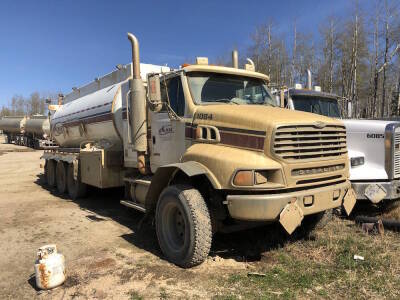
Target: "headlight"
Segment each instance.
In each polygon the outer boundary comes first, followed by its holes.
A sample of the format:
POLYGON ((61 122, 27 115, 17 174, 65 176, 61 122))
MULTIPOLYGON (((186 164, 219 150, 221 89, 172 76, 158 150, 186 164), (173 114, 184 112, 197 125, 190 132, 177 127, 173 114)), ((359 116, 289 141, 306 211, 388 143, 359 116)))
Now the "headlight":
POLYGON ((360 157, 355 157, 351 158, 351 167, 354 167, 359 166, 364 164, 364 157, 362 156, 360 157))
POLYGON ((234 185, 239 186, 253 186, 254 184, 254 171, 247 170, 245 171, 238 171, 235 176, 233 182, 234 185))

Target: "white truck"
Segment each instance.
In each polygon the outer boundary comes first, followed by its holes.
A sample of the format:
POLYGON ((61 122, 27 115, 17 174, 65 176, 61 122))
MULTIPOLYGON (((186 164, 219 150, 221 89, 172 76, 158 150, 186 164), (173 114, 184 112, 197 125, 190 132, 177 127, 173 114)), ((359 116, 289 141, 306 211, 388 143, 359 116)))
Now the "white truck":
MULTIPOLYGON (((249 63, 244 69, 209 65, 207 58, 196 58, 196 64, 184 66, 176 70, 154 65, 140 64, 138 42, 135 36, 127 34, 132 46, 132 64, 117 67, 115 71, 73 91, 57 104, 48 106, 54 112, 51 117, 51 135, 60 147, 44 152, 46 178, 49 186, 56 187, 59 193, 68 193, 72 199, 84 196, 87 185, 100 188, 125 187, 127 197, 120 203, 143 212, 154 219, 160 248, 168 260, 183 267, 191 267, 201 263, 208 255, 213 234, 226 228, 236 229, 242 225, 279 222, 290 235, 300 226, 311 228, 321 220, 325 211, 342 206, 350 213, 356 201, 348 176, 349 165, 347 153, 345 127, 341 121, 319 115, 283 109, 277 106, 267 86, 268 76, 254 71, 249 63), (323 150, 331 143, 340 145, 328 153, 323 150)), ((233 55, 233 66, 238 66, 237 55, 233 55)))
POLYGON ((400 198, 400 122, 393 121, 350 119, 342 118, 342 114, 338 101, 339 97, 333 94, 322 92, 319 86, 312 87, 311 80, 311 74, 309 73, 307 79, 307 85, 304 89, 300 84, 296 84, 295 88, 286 89, 283 93, 281 102, 283 106, 292 110, 296 110, 314 113, 334 118, 340 119, 346 125, 347 139, 347 144, 350 162, 350 179, 358 200, 369 200, 374 203, 378 203, 384 200, 395 200, 400 198))

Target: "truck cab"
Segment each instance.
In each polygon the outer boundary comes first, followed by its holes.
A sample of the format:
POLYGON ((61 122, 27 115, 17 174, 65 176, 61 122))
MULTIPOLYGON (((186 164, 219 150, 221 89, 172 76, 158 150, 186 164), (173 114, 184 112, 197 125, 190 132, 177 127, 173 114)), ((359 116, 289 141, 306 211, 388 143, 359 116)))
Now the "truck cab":
POLYGON ((284 102, 283 104, 286 108, 314 113, 334 118, 339 119, 345 124, 347 135, 347 144, 350 162, 350 179, 358 200, 366 200, 377 204, 383 200, 395 200, 400 198, 400 167, 399 163, 400 155, 400 123, 395 121, 373 120, 361 120, 344 118, 340 108, 337 95, 328 93, 321 92, 319 87, 314 87, 314 89, 303 89, 299 84, 297 88, 288 89, 284 93, 284 102))
POLYGON ((132 63, 79 88, 66 97, 65 104, 57 107, 51 118, 52 134, 60 146, 57 150, 45 152, 47 181, 50 186, 56 186, 60 193, 68 193, 72 199, 83 195, 86 184, 102 188, 125 186, 126 195, 121 204, 141 211, 154 220, 160 248, 168 260, 182 267, 190 267, 200 264, 209 254, 213 233, 273 222, 279 222, 289 235, 302 225, 316 225, 326 211, 342 206, 349 214, 355 203, 354 193, 348 180, 349 170, 345 128, 341 121, 310 113, 283 109, 277 106, 267 86, 270 77, 254 71, 254 66, 248 64, 242 70, 235 61, 232 67, 210 65, 207 58, 197 58, 195 64, 182 66, 177 69, 164 69, 160 66, 147 65, 150 71, 143 76, 144 64, 140 64, 138 42, 135 36, 128 34, 132 49, 132 63))

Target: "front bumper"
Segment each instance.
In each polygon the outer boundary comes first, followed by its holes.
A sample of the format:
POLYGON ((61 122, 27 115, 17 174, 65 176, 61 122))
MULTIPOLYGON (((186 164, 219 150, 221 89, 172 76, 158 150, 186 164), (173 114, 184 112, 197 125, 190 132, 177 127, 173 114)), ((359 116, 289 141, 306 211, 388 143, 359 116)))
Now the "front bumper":
POLYGON ((350 181, 348 181, 334 185, 318 188, 279 194, 251 195, 227 195, 227 207, 231 217, 238 220, 259 221, 275 221, 279 220, 280 214, 287 205, 295 202, 301 210, 303 215, 308 215, 339 207, 343 204, 343 199, 347 192, 351 187, 350 181))
POLYGON ((369 201, 370 200, 365 194, 366 189, 370 186, 373 185, 379 185, 383 187, 386 192, 386 194, 383 199, 384 200, 391 200, 400 199, 400 180, 390 180, 392 181, 382 182, 376 182, 372 181, 364 182, 352 182, 352 186, 356 194, 357 201, 358 200, 365 200, 369 201))

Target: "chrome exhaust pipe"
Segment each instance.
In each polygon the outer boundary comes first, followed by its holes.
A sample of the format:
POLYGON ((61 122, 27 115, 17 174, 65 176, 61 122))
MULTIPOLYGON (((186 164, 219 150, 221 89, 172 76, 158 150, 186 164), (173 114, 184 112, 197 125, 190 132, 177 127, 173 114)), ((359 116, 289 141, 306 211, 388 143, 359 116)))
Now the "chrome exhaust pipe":
POLYGON ((238 56, 238 52, 237 50, 233 50, 232 53, 232 67, 235 68, 239 68, 238 56))
POLYGON ((310 69, 307 69, 307 84, 306 82, 307 89, 312 90, 312 77, 310 69))
POLYGON ((140 65, 139 48, 139 44, 138 40, 133 34, 129 33, 128 34, 127 33, 129 41, 130 40, 132 48, 132 69, 133 73, 132 75, 134 79, 140 79, 140 65))
MULTIPOLYGON (((130 40, 132 48, 132 78, 130 81, 130 119, 132 126, 132 130, 128 131, 131 132, 130 141, 133 141, 134 149, 137 153, 137 165, 138 169, 141 174, 146 174, 148 173, 146 161, 147 146, 147 134, 146 101, 146 92, 140 74, 139 42, 133 34, 128 33, 128 39, 130 40)), ((130 126, 128 119, 128 127, 130 126)))

